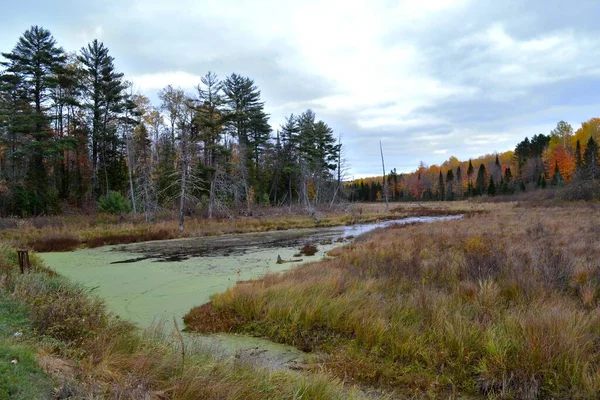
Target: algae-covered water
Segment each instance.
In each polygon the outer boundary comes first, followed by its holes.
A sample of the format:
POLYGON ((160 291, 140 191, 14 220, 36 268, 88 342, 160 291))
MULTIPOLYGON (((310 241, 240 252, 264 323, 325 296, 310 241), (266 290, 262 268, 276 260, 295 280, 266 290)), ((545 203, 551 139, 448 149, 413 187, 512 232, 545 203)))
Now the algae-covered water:
MULTIPOLYGON (((389 225, 419 222, 431 222, 458 217, 417 217, 399 220, 351 226, 241 234, 147 242, 90 249, 80 249, 72 252, 40 254, 46 265, 72 280, 90 287, 93 292, 105 300, 110 310, 122 318, 132 321, 141 327, 147 327, 157 320, 170 320, 174 317, 180 320, 192 307, 208 302, 212 295, 224 291, 239 281, 259 278, 270 272, 281 272, 294 267, 297 263, 276 263, 279 255, 283 260, 300 259, 304 262, 316 261, 323 258, 326 252, 351 240, 358 235, 389 225), (301 246, 308 243, 315 244, 319 250, 314 256, 296 256, 301 246)), ((206 340, 217 344, 226 342, 226 346, 238 352, 259 351, 263 346, 278 353, 277 361, 285 363, 300 356, 300 352, 287 346, 279 346, 259 339, 239 337, 232 341, 228 335, 218 335, 206 340)))

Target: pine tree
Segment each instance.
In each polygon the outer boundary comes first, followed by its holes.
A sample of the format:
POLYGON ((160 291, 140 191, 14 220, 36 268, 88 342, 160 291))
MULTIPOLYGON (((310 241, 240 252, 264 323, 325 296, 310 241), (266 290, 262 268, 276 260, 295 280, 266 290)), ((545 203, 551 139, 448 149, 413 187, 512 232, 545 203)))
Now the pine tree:
POLYGON ((456 179, 457 185, 456 194, 460 199, 463 195, 463 189, 464 191, 463 182, 462 173, 460 165, 457 168, 456 175, 456 179))
POLYGON ((223 86, 229 117, 229 128, 238 140, 240 148, 241 166, 248 171, 246 179, 247 192, 248 196, 248 185, 255 187, 258 183, 258 177, 259 159, 270 136, 271 129, 268 123, 268 116, 264 111, 264 103, 261 99, 261 93, 253 80, 234 73, 225 79, 223 86))
POLYGON ((562 184, 564 181, 561 175, 558 165, 558 161, 555 162, 555 167, 553 176, 551 182, 551 186, 555 186, 562 185, 562 184))
POLYGON ((446 184, 447 188, 446 195, 448 200, 454 200, 454 174, 452 168, 451 168, 447 171, 446 178, 446 184))
POLYGON ((475 190, 476 194, 477 195, 481 195, 485 192, 487 187, 486 184, 486 169, 484 164, 480 164, 477 177, 475 190))
POLYGON ((499 160, 498 154, 496 154, 494 166, 494 172, 493 174, 496 178, 496 180, 500 180, 502 176, 502 168, 500 163, 499 160))
POLYGON ((48 152, 52 150, 50 144, 53 135, 50 129, 50 116, 46 111, 52 107, 51 100, 52 89, 58 86, 57 76, 61 73, 65 66, 66 56, 62 48, 57 47, 55 40, 49 31, 39 26, 33 26, 20 37, 16 46, 10 53, 1 53, 6 60, 0 64, 6 68, 5 75, 14 76, 13 82, 18 82, 25 107, 22 124, 29 126, 26 133, 31 135, 32 141, 27 141, 26 150, 28 158, 27 173, 27 188, 29 200, 29 212, 36 214, 56 211, 56 200, 49 190, 48 180, 45 162, 48 152))
POLYGON ((510 183, 512 179, 512 172, 510 167, 507 167, 505 171, 504 178, 505 182, 510 183))
POLYGON ((199 130, 199 138, 203 143, 204 162, 209 167, 214 168, 217 162, 218 155, 221 150, 220 142, 221 140, 222 126, 227 122, 227 114, 223 108, 225 103, 222 93, 222 84, 214 73, 209 72, 201 78, 201 85, 197 85, 198 96, 195 109, 197 113, 195 120, 199 130))
POLYGON ((583 156, 584 168, 584 175, 586 179, 598 179, 600 176, 600 168, 598 164, 598 151, 599 151, 597 142, 591 136, 587 143, 585 151, 583 156))
POLYGON ((93 40, 88 46, 81 49, 78 59, 82 64, 84 69, 84 81, 85 107, 88 111, 88 118, 90 127, 91 137, 92 188, 96 196, 107 193, 112 190, 121 190, 125 187, 124 155, 122 151, 122 141, 118 135, 116 122, 119 115, 125 110, 126 100, 124 91, 126 87, 123 81, 123 74, 115 71, 114 58, 108 54, 108 49, 99 40, 93 40))
POLYGON ((540 175, 540 186, 543 190, 544 189, 547 187, 547 182, 546 177, 544 173, 543 173, 541 174, 540 175))
MULTIPOLYGON (((294 184, 298 182, 298 176, 300 172, 298 160, 299 156, 299 128, 296 116, 293 114, 286 118, 285 122, 281 127, 281 142, 282 148, 281 159, 283 167, 281 172, 285 175, 287 198, 288 203, 291 207, 294 197, 294 188, 297 194, 297 189, 294 184)), ((361 199, 365 197, 366 190, 363 187, 361 199)))
POLYGON ((521 192, 526 192, 526 187, 524 181, 521 180, 520 184, 520 188, 521 192))
POLYGON ((575 158, 575 175, 578 179, 582 179, 583 167, 584 167, 581 149, 581 145, 579 140, 578 139, 576 143, 575 158))
POLYGON ((490 196, 495 196, 496 194, 496 188, 493 177, 490 177, 490 181, 487 190, 487 194, 490 196))
POLYGON ((439 196, 438 196, 440 201, 444 201, 445 199, 445 186, 443 176, 441 171, 439 172, 438 185, 438 190, 439 196))
POLYGON ((474 174, 474 168, 470 159, 469 158, 469 162, 467 170, 467 177, 469 182, 472 183, 472 179, 474 174))
POLYGON ((195 121, 198 127, 199 135, 199 140, 203 142, 203 150, 204 156, 203 164, 199 164, 200 169, 199 173, 204 183, 201 189, 208 193, 209 200, 208 211, 209 218, 213 217, 217 194, 216 181, 218 166, 225 161, 223 155, 226 154, 225 148, 221 143, 222 126, 227 122, 228 115, 223 107, 225 102, 222 93, 222 84, 214 73, 208 72, 205 76, 201 78, 201 85, 197 86, 198 95, 195 121))

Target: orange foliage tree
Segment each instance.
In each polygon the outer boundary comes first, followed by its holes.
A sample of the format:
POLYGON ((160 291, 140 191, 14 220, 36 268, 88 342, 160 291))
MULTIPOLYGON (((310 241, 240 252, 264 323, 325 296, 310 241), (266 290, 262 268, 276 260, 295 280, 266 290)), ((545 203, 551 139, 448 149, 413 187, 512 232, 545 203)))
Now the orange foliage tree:
POLYGON ((571 181, 574 175, 575 169, 575 156, 566 150, 562 144, 557 144, 553 150, 550 147, 545 150, 543 154, 543 159, 546 171, 553 173, 555 165, 557 164, 561 175, 566 182, 571 181))

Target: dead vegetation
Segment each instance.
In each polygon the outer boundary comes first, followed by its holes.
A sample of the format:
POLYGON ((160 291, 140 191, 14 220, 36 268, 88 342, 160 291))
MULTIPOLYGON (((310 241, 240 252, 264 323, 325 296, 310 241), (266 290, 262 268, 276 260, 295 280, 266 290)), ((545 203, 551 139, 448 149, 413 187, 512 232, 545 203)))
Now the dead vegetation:
POLYGON ((300 254, 306 256, 311 256, 315 255, 318 251, 318 247, 312 244, 305 244, 300 250, 300 254))
MULTIPOLYGON (((231 358, 220 358, 212 354, 210 350, 192 340, 184 342, 182 335, 168 326, 158 325, 142 333, 129 323, 107 313, 102 301, 90 295, 89 290, 52 273, 45 269, 38 258, 32 255, 33 268, 31 273, 23 275, 18 273, 15 250, 7 246, 0 246, 0 264, 2 268, 0 296, 6 296, 24 308, 32 329, 23 332, 32 345, 38 346, 38 366, 57 380, 58 385, 52 394, 45 393, 53 398, 171 399, 191 400, 202 399, 332 399, 361 398, 360 392, 344 388, 339 382, 323 374, 300 374, 283 371, 272 371, 231 358)), ((219 326, 216 318, 212 325, 220 330, 226 325, 219 326)), ((223 313, 219 313, 219 319, 223 321, 223 313)), ((21 373, 16 368, 14 374, 21 373)))
POLYGON ((185 319, 188 329, 202 332, 223 330, 249 333, 324 354, 314 368, 323 369, 347 380, 395 390, 399 395, 409 397, 457 397, 462 394, 525 399, 562 398, 594 399, 600 391, 600 316, 600 246, 594 233, 600 219, 598 207, 585 204, 563 206, 531 207, 526 204, 497 204, 495 213, 476 214, 461 220, 393 228, 373 233, 366 239, 335 252, 336 259, 302 266, 282 275, 270 275, 261 280, 245 282, 215 297, 210 305, 192 309, 185 319), (222 324, 217 330, 210 324, 222 324), (226 320, 218 318, 221 312, 226 320))
POLYGON ((246 233, 357 224, 392 219, 420 216, 454 215, 475 212, 482 212, 486 207, 480 204, 463 202, 445 203, 399 204, 389 213, 385 213, 385 204, 349 204, 319 211, 319 218, 294 209, 290 211, 287 207, 258 208, 252 217, 241 216, 236 218, 208 219, 199 217, 186 219, 186 227, 184 232, 179 232, 177 220, 174 215, 165 214, 152 223, 147 223, 142 217, 127 216, 123 218, 111 215, 67 215, 52 217, 39 217, 28 219, 0 219, 0 241, 19 247, 28 247, 40 252, 61 251, 71 251, 82 246, 93 247, 186 237, 214 236, 237 233, 246 233))

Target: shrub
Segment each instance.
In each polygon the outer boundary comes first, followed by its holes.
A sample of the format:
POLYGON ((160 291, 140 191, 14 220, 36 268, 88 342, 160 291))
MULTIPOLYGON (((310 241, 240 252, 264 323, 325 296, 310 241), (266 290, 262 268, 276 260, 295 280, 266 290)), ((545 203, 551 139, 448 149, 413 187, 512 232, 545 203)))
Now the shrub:
POLYGON ((48 237, 43 237, 30 242, 30 246, 37 252, 50 252, 71 251, 77 248, 81 243, 80 239, 72 235, 68 234, 61 235, 56 235, 48 237))
POLYGON ((99 211, 107 213, 114 214, 129 213, 131 209, 130 201, 118 192, 111 191, 105 196, 99 199, 99 211))
POLYGON ((107 324, 107 317, 103 302, 99 299, 92 297, 84 287, 69 282, 61 277, 52 277, 45 274, 28 274, 19 276, 15 283, 14 296, 28 305, 31 310, 31 320, 38 333, 69 343, 80 343, 93 336, 107 324))
POLYGON ((317 247, 314 245, 310 244, 306 244, 300 249, 300 253, 303 255, 307 256, 311 256, 315 255, 318 251, 317 247))

